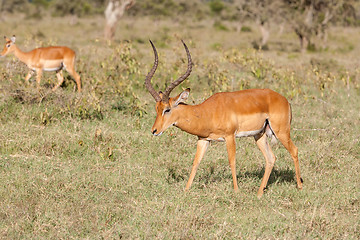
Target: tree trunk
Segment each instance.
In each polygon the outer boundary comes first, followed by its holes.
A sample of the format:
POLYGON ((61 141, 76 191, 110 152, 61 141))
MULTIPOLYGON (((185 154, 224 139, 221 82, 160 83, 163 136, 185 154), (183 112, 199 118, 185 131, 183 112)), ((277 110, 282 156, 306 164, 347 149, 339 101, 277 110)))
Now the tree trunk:
POLYGON ((284 23, 281 23, 279 27, 278 35, 282 35, 284 32, 284 27, 285 29, 284 23))
POLYGON ((328 24, 333 17, 333 13, 332 15, 329 10, 326 10, 323 21, 321 23, 318 27, 317 34, 322 44, 322 47, 325 48, 327 44, 328 32, 328 24))
POLYGON ((236 32, 239 33, 241 32, 242 27, 242 23, 238 22, 236 25, 236 32))
POLYGON ((109 40, 113 40, 115 33, 116 25, 120 18, 124 15, 125 11, 126 10, 133 6, 135 2, 135 0, 110 0, 106 8, 105 13, 104 11, 106 21, 104 31, 104 35, 105 39, 109 40))
POLYGON ((265 23, 267 22, 261 22, 260 25, 260 30, 262 37, 261 41, 260 46, 263 47, 266 45, 270 36, 269 26, 265 26, 267 25, 269 25, 265 23))
POLYGON ((298 27, 297 29, 296 27, 295 32, 299 38, 300 42, 300 48, 302 53, 305 53, 307 49, 310 42, 310 40, 308 36, 303 32, 305 31, 301 31, 298 27))
POLYGON ((310 42, 308 38, 306 36, 302 36, 300 39, 301 51, 303 53, 305 53, 309 45, 309 41, 310 42))
POLYGON ((2 12, 3 8, 3 0, 0 0, 0 21, 1 21, 5 20, 3 18, 3 10, 2 12))
POLYGON ((310 43, 310 39, 312 34, 313 25, 314 13, 314 9, 312 3, 311 5, 307 7, 305 13, 303 21, 297 23, 297 27, 295 27, 295 31, 298 37, 299 37, 300 43, 301 53, 305 53, 310 43))

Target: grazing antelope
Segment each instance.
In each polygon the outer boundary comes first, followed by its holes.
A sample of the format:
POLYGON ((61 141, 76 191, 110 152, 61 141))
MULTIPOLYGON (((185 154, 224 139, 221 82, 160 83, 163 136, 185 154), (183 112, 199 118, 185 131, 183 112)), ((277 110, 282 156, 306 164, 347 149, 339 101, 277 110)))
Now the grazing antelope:
POLYGON ((235 138, 240 137, 254 136, 257 145, 265 157, 266 163, 265 172, 259 189, 257 195, 259 198, 262 196, 275 162, 275 156, 272 151, 266 137, 275 136, 284 146, 288 150, 292 157, 295 165, 297 188, 302 189, 302 180, 300 176, 300 172, 298 156, 298 149, 293 143, 290 137, 291 109, 290 105, 286 98, 279 94, 269 89, 252 89, 240 91, 216 93, 200 104, 196 105, 188 105, 183 102, 188 98, 190 91, 189 87, 174 98, 169 97, 171 91, 188 77, 192 70, 192 63, 190 53, 185 43, 183 42, 187 55, 188 61, 188 65, 186 73, 168 86, 164 93, 160 92, 156 92, 151 84, 151 80, 158 66, 158 57, 156 49, 150 40, 155 57, 154 65, 148 74, 145 80, 145 86, 156 101, 156 120, 151 130, 153 135, 159 136, 169 127, 173 125, 188 133, 198 136, 197 149, 189 179, 184 190, 189 190, 195 176, 199 164, 205 153, 210 141, 225 141, 232 174, 234 190, 238 192, 238 187, 236 173, 235 155, 236 151, 235 138))
POLYGON ((56 75, 58 79, 58 83, 53 87, 53 91, 57 89, 63 82, 64 78, 63 77, 62 70, 64 67, 75 80, 77 85, 78 91, 79 93, 81 90, 81 84, 80 77, 75 71, 75 58, 76 54, 73 50, 67 47, 63 46, 54 46, 38 48, 32 50, 28 52, 23 52, 16 46, 15 42, 16 38, 14 36, 9 39, 5 36, 4 37, 6 42, 3 51, 1 52, 1 56, 5 56, 10 53, 14 53, 14 54, 19 60, 27 65, 31 69, 28 73, 25 78, 26 83, 28 83, 35 70, 36 72, 36 78, 37 86, 39 89, 42 73, 44 71, 56 71, 56 75))

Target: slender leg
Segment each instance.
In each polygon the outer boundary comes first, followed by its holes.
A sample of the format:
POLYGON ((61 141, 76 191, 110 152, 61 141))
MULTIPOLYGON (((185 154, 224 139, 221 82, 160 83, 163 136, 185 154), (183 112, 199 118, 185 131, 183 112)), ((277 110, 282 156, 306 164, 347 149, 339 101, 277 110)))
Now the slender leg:
POLYGON ((200 163, 206 151, 209 144, 209 141, 199 139, 197 143, 197 149, 193 163, 193 164, 190 176, 185 188, 185 191, 189 190, 189 189, 191 186, 197 170, 200 163))
MULTIPOLYGON (((300 170, 298 156, 298 150, 297 148, 292 141, 290 137, 290 121, 289 121, 287 126, 285 126, 279 122, 277 121, 272 121, 270 118, 271 125, 274 132, 277 138, 283 145, 288 151, 292 157, 293 161, 294 161, 296 177, 297 185, 298 189, 302 189, 302 183, 303 181, 300 174, 300 170)), ((288 113, 291 114, 291 112, 288 113)))
POLYGON ((81 92, 81 84, 80 75, 75 72, 75 70, 71 70, 73 71, 68 71, 72 76, 75 80, 77 85, 78 92, 81 92))
POLYGON ((79 92, 81 92, 81 81, 80 76, 75 70, 75 58, 72 58, 74 59, 64 62, 65 68, 68 72, 75 80, 77 85, 78 91, 79 92))
POLYGON ((33 74, 35 72, 32 70, 30 70, 26 76, 25 79, 26 84, 29 84, 29 80, 33 74))
POLYGON ((291 155, 293 159, 295 167, 295 169, 297 184, 298 189, 302 189, 302 183, 303 181, 301 177, 299 164, 298 155, 298 148, 295 146, 290 137, 290 133, 283 133, 281 132, 277 134, 277 137, 279 140, 289 152, 291 155))
POLYGON ((62 72, 62 70, 60 70, 56 72, 56 75, 58 79, 58 81, 57 85, 54 86, 52 90, 53 91, 54 91, 59 87, 60 87, 64 80, 62 72))
POLYGON ((259 198, 263 195, 265 187, 266 187, 268 180, 274 165, 276 159, 275 156, 272 151, 266 137, 266 134, 261 134, 263 135, 259 135, 255 136, 256 143, 259 148, 263 154, 265 158, 266 161, 265 172, 257 194, 258 198, 259 198))
POLYGON ((78 92, 82 92, 80 91, 82 90, 80 77, 75 71, 74 76, 75 79, 77 84, 78 92))
POLYGON ((235 136, 231 135, 231 136, 226 137, 226 144, 228 156, 230 166, 233 180, 233 184, 235 192, 239 191, 238 190, 237 178, 236 173, 236 151, 235 136))
POLYGON ((40 87, 40 83, 42 75, 42 69, 38 68, 37 70, 36 68, 36 72, 37 76, 36 74, 36 81, 37 86, 38 90, 40 87))

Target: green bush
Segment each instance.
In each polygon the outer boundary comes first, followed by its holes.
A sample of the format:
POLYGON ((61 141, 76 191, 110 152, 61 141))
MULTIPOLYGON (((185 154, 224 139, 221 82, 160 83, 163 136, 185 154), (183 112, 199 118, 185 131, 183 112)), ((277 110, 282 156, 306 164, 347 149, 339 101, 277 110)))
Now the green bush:
POLYGON ((211 0, 209 3, 210 10, 215 14, 219 14, 223 11, 225 7, 224 3, 220 0, 211 0))

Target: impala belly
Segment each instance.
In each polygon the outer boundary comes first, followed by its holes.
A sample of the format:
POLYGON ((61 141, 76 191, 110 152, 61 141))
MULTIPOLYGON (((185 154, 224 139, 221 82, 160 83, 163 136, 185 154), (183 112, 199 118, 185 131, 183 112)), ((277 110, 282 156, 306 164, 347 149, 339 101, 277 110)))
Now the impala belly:
POLYGON ((56 71, 60 70, 64 67, 63 63, 63 59, 59 59, 55 60, 39 60, 41 61, 37 64, 32 64, 30 67, 31 69, 36 70, 37 68, 41 68, 44 71, 56 71))
MULTIPOLYGON (((254 136, 259 134, 265 131, 265 129, 267 122, 265 118, 262 124, 262 125, 252 128, 249 128, 252 130, 247 130, 246 128, 242 127, 240 127, 232 133, 238 138, 254 136)), ((207 137, 205 138, 206 140, 219 141, 225 141, 225 137, 220 134, 212 133, 207 137)))
POLYGON ((265 127, 266 127, 268 115, 264 113, 257 113, 259 114, 246 115, 242 115, 237 119, 238 123, 238 127, 235 131, 235 136, 239 138, 242 137, 254 136, 264 131, 265 127))
POLYGON ((49 68, 45 68, 42 70, 47 71, 57 71, 63 68, 61 67, 63 66, 58 66, 60 67, 49 68))
POLYGON ((205 138, 205 140, 210 141, 216 141, 223 142, 226 140, 222 137, 209 137, 205 138))
POLYGON ((247 131, 235 131, 235 136, 239 138, 242 137, 254 136, 264 131, 266 124, 266 123, 265 121, 263 125, 260 129, 247 131))
POLYGON ((46 71, 55 71, 59 70, 63 68, 63 59, 59 59, 55 60, 43 60, 43 70, 46 71))

